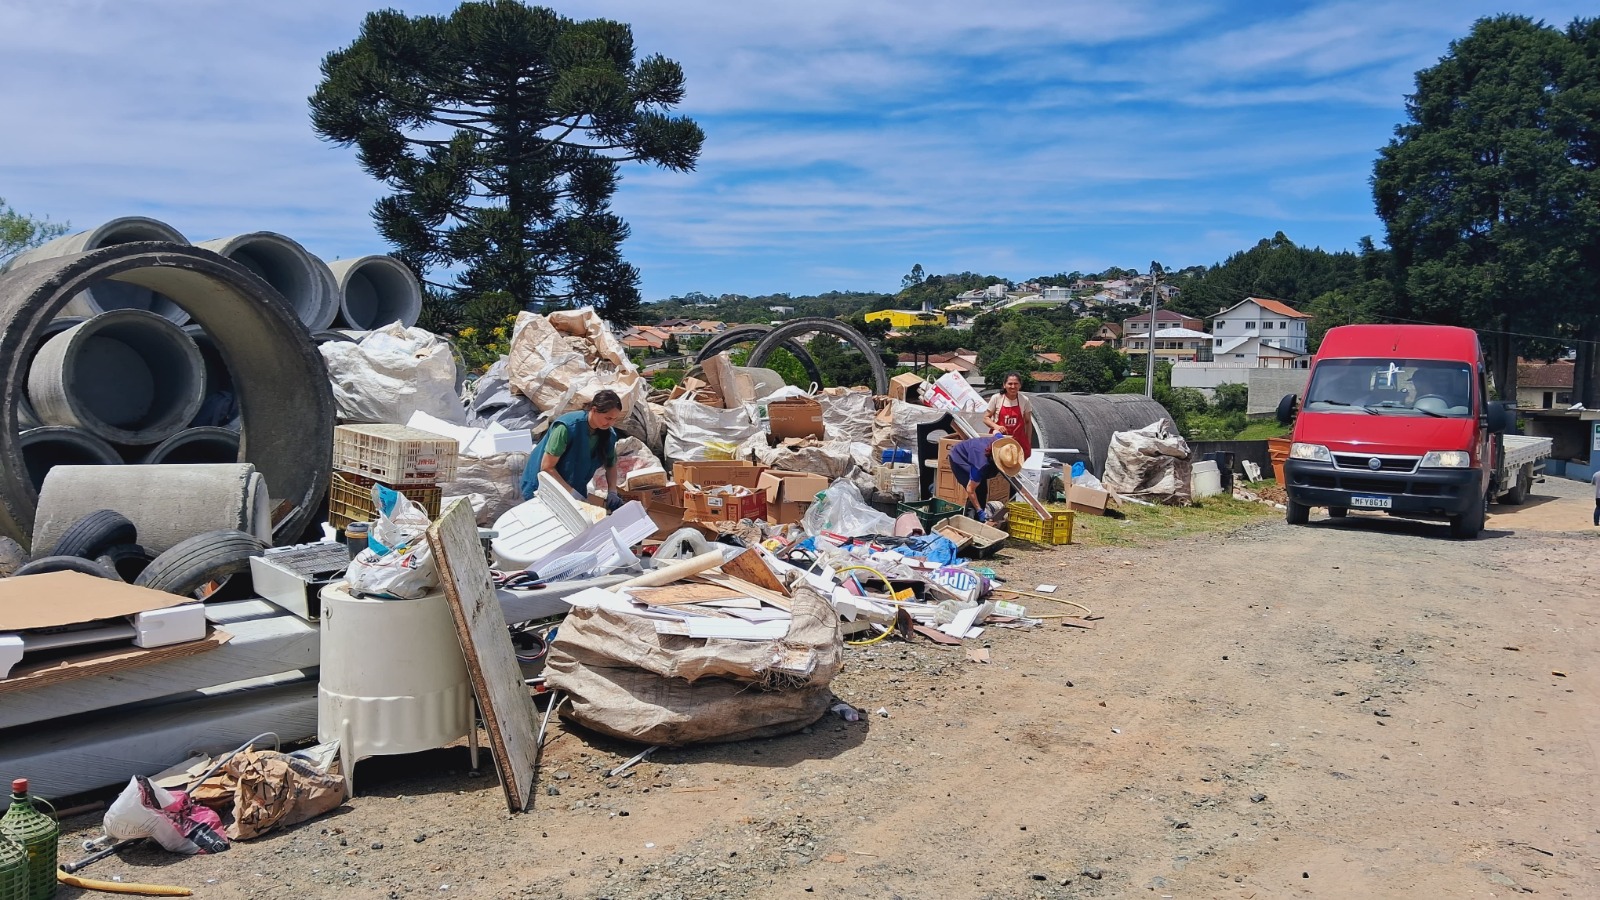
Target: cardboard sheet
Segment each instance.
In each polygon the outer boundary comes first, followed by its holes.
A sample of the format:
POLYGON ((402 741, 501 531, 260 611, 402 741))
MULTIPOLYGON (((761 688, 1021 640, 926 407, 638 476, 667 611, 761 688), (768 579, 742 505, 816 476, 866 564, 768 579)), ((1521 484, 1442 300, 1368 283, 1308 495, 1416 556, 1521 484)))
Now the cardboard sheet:
POLYGON ((56 627, 117 618, 141 612, 171 607, 183 600, 171 594, 77 572, 59 572, 0 579, 0 632, 56 627))

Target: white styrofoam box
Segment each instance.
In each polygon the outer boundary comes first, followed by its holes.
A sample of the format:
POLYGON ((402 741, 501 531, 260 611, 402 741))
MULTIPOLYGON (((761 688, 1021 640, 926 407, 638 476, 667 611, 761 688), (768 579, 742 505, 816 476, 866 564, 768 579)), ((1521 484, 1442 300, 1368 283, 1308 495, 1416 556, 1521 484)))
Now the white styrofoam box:
POLYGON ((12 633, 0 634, 0 678, 5 678, 9 676, 11 668, 21 661, 24 653, 24 643, 22 637, 18 634, 12 633))
POLYGON ((158 647, 205 638, 207 623, 203 603, 185 603, 176 606, 136 613, 130 619, 136 632, 134 639, 135 645, 144 648, 158 647))

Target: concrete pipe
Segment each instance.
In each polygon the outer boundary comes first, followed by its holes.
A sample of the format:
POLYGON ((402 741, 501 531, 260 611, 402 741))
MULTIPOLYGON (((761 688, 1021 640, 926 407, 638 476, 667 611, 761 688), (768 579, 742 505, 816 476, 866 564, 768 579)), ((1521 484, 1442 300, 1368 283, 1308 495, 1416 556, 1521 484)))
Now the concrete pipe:
POLYGON ((372 255, 328 263, 337 284, 343 327, 365 331, 381 328, 397 321, 408 327, 414 326, 421 312, 422 298, 421 286, 409 268, 392 256, 372 255))
POLYGON ((25 430, 17 439, 27 476, 35 491, 42 486, 48 473, 58 465, 84 466, 120 465, 123 460, 114 447, 102 439, 82 430, 61 426, 43 426, 25 430))
MULTIPOLYGON (((55 319, 42 329, 34 345, 24 350, 24 367, 31 367, 31 362, 45 342, 66 330, 88 319, 74 316, 55 319)), ((35 413, 24 390, 20 396, 19 421, 22 431, 43 425, 35 413)))
POLYGON ((222 464, 238 462, 241 437, 237 432, 224 427, 209 426, 190 428, 180 431, 153 448, 139 460, 141 464, 149 465, 196 464, 222 464))
POLYGON ((273 491, 274 505, 286 505, 275 531, 283 539, 297 538, 320 516, 331 469, 331 449, 335 410, 328 373, 319 353, 285 301, 270 286, 238 264, 203 249, 166 243, 135 243, 108 247, 75 256, 42 260, 0 276, 0 533, 26 543, 32 533, 38 494, 28 477, 16 434, 19 400, 28 371, 20 353, 80 290, 109 280, 136 285, 174 298, 212 338, 234 377, 242 413, 243 436, 239 459, 253 464, 273 491))
POLYGON ((329 328, 340 311, 338 287, 328 266, 292 239, 272 232, 256 232, 203 242, 198 245, 239 263, 264 280, 280 293, 311 332, 329 328))
POLYGON ((202 327, 190 324, 183 329, 195 343, 204 362, 206 381, 205 395, 199 411, 189 425, 193 427, 220 426, 237 432, 240 426, 237 394, 232 375, 215 343, 202 327))
MULTIPOLYGON (((177 244, 189 244, 184 236, 167 224, 151 218, 134 216, 114 219, 90 230, 61 237, 14 257, 4 271, 11 272, 36 261, 73 255, 105 247, 130 243, 156 241, 177 244)), ((69 315, 89 317, 114 309, 144 309, 183 325, 189 316, 173 299, 158 291, 135 284, 111 281, 89 287, 71 299, 62 311, 69 315)))
POLYGON ((34 546, 53 547, 67 528, 95 510, 110 509, 128 518, 137 527, 138 543, 154 556, 192 536, 214 530, 232 529, 246 532, 264 540, 271 540, 270 505, 266 481, 247 462, 220 465, 102 466, 57 466, 50 471, 40 490, 33 540, 34 546))
POLYGON ((189 424, 199 410, 205 395, 205 364, 193 340, 177 325, 148 311, 125 309, 105 313, 54 336, 39 350, 28 371, 28 395, 36 416, 45 423, 83 428, 115 444, 147 445, 161 442, 189 424))

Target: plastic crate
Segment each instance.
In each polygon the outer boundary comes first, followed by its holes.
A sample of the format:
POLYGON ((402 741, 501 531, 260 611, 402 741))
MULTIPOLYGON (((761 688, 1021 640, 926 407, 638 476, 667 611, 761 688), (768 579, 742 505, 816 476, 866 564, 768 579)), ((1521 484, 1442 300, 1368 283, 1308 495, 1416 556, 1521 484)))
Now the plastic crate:
POLYGON ((337 426, 334 436, 333 469, 374 479, 388 485, 433 485, 453 480, 457 466, 458 443, 452 438, 405 426, 376 424, 337 426))
MULTIPOLYGON (((328 523, 340 532, 351 522, 374 522, 378 516, 372 498, 372 486, 379 482, 375 479, 335 470, 330 479, 328 523)), ((402 485, 384 484, 415 502, 424 509, 430 519, 437 519, 441 510, 442 490, 435 486, 402 485)))
POLYGON ((1010 535, 1024 541, 1047 545, 1063 545, 1071 543, 1074 515, 1071 510, 1051 510, 1049 520, 1045 521, 1025 502, 1013 502, 1008 504, 1009 521, 1008 528, 1010 535))
POLYGON ((899 503, 896 508, 899 513, 913 513, 917 515, 925 533, 933 533, 936 525, 945 520, 962 512, 962 505, 935 498, 929 500, 899 503))

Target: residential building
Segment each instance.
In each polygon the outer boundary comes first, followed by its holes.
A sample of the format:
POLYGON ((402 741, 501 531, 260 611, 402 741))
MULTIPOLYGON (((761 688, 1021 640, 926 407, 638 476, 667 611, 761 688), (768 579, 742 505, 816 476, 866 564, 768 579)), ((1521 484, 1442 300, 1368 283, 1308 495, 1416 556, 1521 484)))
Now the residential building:
POLYGON ((1005 299, 1008 289, 1008 285, 1001 283, 996 283, 986 288, 983 293, 984 297, 991 300, 1001 300, 1005 299))
POLYGON ((1034 358, 1037 363, 1045 365, 1056 365, 1062 363, 1062 356, 1060 353, 1045 351, 1035 351, 1034 358))
POLYGON ((1066 287, 1046 286, 1039 292, 1041 297, 1044 301, 1062 303, 1072 300, 1072 293, 1070 289, 1066 287))
POLYGON ((794 308, 789 306, 768 306, 768 311, 778 315, 789 315, 794 312, 794 308))
MULTIPOLYGON (((1175 328, 1197 331, 1203 331, 1205 327, 1203 320, 1178 313, 1168 309, 1161 309, 1154 314, 1156 330, 1175 328)), ((1131 339, 1136 336, 1142 336, 1151 330, 1152 314, 1148 312, 1122 320, 1121 335, 1124 339, 1131 339)))
POLYGON ((1091 340, 1085 343, 1085 347, 1091 344, 1097 346, 1108 344, 1114 348, 1120 347, 1123 331, 1122 327, 1115 323, 1103 323, 1093 335, 1091 340))
POLYGON ((1575 402, 1572 394, 1575 366, 1572 361, 1564 360, 1549 363, 1518 360, 1517 407, 1527 409, 1565 409, 1575 402))
POLYGON ((1057 393, 1061 391, 1065 376, 1063 372, 1047 371, 1030 372, 1030 376, 1034 384, 1033 391, 1039 393, 1057 393))
POLYGON ((1220 311, 1212 318, 1213 355, 1218 362, 1238 362, 1250 367, 1281 368, 1308 368, 1310 357, 1307 348, 1307 324, 1313 317, 1276 300, 1261 298, 1247 298, 1239 303, 1220 311))
POLYGON ((1147 352, 1147 345, 1153 343, 1157 359, 1172 362, 1205 362, 1211 359, 1211 335, 1202 331, 1186 328, 1159 328, 1150 338, 1142 334, 1125 336, 1123 351, 1138 360, 1133 367, 1137 370, 1147 352))
POLYGON ((948 323, 944 314, 940 312, 910 311, 904 310, 883 310, 866 314, 864 318, 868 322, 887 321, 892 329, 900 330, 920 326, 930 326, 943 327, 948 323))

